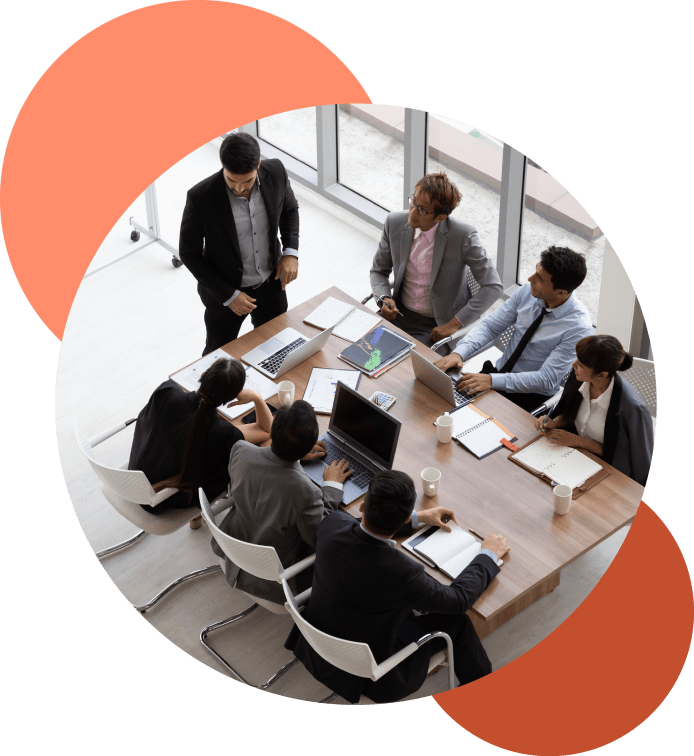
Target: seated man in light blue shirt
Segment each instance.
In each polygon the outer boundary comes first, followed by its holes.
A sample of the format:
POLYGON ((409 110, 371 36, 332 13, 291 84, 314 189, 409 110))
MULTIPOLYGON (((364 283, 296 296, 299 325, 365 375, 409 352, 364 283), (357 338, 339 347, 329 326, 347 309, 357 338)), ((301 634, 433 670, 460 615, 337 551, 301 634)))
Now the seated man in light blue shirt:
POLYGON ((593 330, 588 310, 573 294, 586 277, 586 265, 584 256, 568 248, 553 246, 543 251, 535 273, 497 310, 463 338, 452 353, 434 364, 442 370, 461 369, 467 359, 485 347, 512 325, 516 327, 502 357, 493 365, 487 360, 480 374, 463 372, 456 384, 457 390, 475 393, 494 389, 516 404, 529 411, 534 410, 559 391, 562 379, 572 367, 577 341, 592 334, 593 330))

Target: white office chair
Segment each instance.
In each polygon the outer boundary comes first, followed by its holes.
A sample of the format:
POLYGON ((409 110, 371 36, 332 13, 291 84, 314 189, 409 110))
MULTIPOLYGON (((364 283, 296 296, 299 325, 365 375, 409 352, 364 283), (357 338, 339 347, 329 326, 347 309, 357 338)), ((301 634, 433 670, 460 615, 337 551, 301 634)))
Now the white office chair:
MULTIPOLYGON (((292 617, 300 632, 316 653, 329 663, 338 668, 353 675, 377 681, 428 642, 439 637, 446 641, 447 649, 432 655, 429 664, 429 672, 441 665, 448 666, 448 689, 455 687, 453 646, 449 635, 442 632, 432 632, 409 644, 378 665, 368 644, 341 639, 318 630, 305 620, 300 611, 310 597, 311 588, 295 598, 285 578, 282 583, 286 599, 285 607, 292 617)), ((334 693, 319 703, 327 703, 339 695, 334 693)), ((371 701, 366 696, 362 696, 360 702, 371 701)))
MULTIPOLYGON (((158 535, 167 535, 183 527, 200 514, 199 508, 174 509, 155 516, 141 508, 141 504, 155 506, 177 492, 176 489, 165 489, 159 493, 155 492, 143 471, 127 470, 127 464, 120 468, 113 468, 100 463, 94 456, 93 448, 122 430, 137 420, 131 419, 115 426, 91 438, 87 437, 75 423, 75 437, 79 448, 102 483, 102 492, 107 501, 124 517, 141 530, 133 537, 121 543, 99 552, 95 555, 101 559, 135 543, 147 534, 158 535)), ((194 571, 175 580, 146 604, 134 607, 143 614, 177 586, 191 579, 220 569, 219 564, 194 571)))
MULTIPOLYGON (((285 570, 274 547, 257 545, 238 540, 228 535, 218 528, 214 520, 214 514, 220 513, 212 511, 204 492, 201 488, 199 492, 203 517, 207 523, 216 542, 229 559, 242 570, 262 579, 280 583, 293 577, 314 563, 316 555, 311 555, 285 570)), ((205 649, 216 659, 235 677, 242 682, 265 691, 286 672, 299 662, 295 658, 285 665, 266 682, 255 687, 243 677, 218 653, 206 641, 210 632, 233 623, 247 616, 260 606, 274 614, 287 614, 284 605, 260 598, 246 592, 240 591, 254 602, 249 608, 236 615, 206 627, 201 631, 200 640, 205 649)), ((233 506, 233 500, 230 496, 225 503, 225 509, 233 506)))

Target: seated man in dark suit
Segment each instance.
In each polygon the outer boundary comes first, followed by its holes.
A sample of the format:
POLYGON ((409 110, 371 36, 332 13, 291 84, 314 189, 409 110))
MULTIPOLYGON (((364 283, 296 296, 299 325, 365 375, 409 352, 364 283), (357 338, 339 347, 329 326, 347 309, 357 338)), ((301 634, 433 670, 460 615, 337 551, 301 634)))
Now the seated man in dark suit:
MULTIPOLYGON (((229 465, 230 488, 234 504, 219 527, 226 533, 239 540, 259 545, 273 546, 285 568, 312 554, 315 547, 317 529, 323 518, 338 506, 342 498, 342 484, 351 473, 346 460, 336 461, 324 469, 323 488, 319 488, 307 477, 300 464, 301 459, 311 460, 325 455, 325 445, 318 441, 319 429, 314 409, 307 401, 299 400, 278 410, 272 422, 270 447, 259 447, 238 441, 232 450, 229 465)), ((225 572, 229 584, 258 597, 281 604, 285 603, 283 589, 278 583, 261 579, 241 570, 226 557, 225 572)), ((213 551, 220 557, 225 555, 212 539, 213 551)), ((311 579, 301 572, 298 585, 302 586, 301 579, 311 579)))
MULTIPOLYGON (((499 572, 495 559, 507 553, 506 539, 499 535, 489 536, 482 544, 482 550, 450 586, 442 585, 425 573, 422 565, 394 548, 393 534, 405 535, 421 522, 448 528, 443 520, 455 519, 451 511, 441 506, 413 513, 416 496, 413 480, 401 471, 383 471, 375 475, 361 508, 363 519, 361 523, 345 512, 334 511, 319 525, 311 596, 303 616, 317 629, 340 638, 367 643, 378 663, 430 632, 443 631, 450 635, 454 648, 454 670, 460 685, 479 679, 492 671, 491 664, 471 622, 465 613, 499 572), (415 609, 429 614, 415 616, 415 609)), ((285 643, 315 678, 352 703, 356 703, 362 694, 379 703, 397 701, 416 691, 426 678, 430 656, 445 648, 445 641, 437 639, 428 643, 376 682, 349 674, 324 661, 311 647, 295 627, 285 643)))

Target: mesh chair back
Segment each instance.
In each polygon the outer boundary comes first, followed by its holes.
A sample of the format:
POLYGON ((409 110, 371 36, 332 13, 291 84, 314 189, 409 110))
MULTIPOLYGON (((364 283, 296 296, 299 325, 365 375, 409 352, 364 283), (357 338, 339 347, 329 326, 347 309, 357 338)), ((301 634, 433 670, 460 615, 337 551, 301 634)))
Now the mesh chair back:
POLYGON ((649 409, 650 413, 653 418, 657 417, 657 407, 656 384, 655 370, 653 361, 638 358, 634 358, 632 367, 627 371, 621 373, 622 377, 628 381, 638 392, 649 409))
POLYGON ((137 504, 151 505, 153 499, 156 495, 149 481, 142 471, 130 470, 109 467, 98 462, 94 456, 93 450, 89 440, 75 423, 75 435, 78 446, 89 462, 97 476, 105 487, 114 491, 117 495, 130 502, 137 504))
POLYGON ((363 678, 376 679, 377 666, 371 650, 367 644, 340 639, 325 633, 315 628, 305 620, 300 612, 294 596, 286 581, 283 578, 282 583, 287 601, 285 606, 291 615, 300 632, 315 651, 325 660, 342 670, 363 678))
POLYGON ((280 575, 283 571, 283 567, 274 547, 257 545, 238 540, 228 535, 219 529, 215 523, 209 502, 203 490, 199 489, 202 514, 208 525, 212 534, 219 546, 229 559, 242 570, 260 578, 280 583, 280 575))
POLYGON ((499 337, 494 341, 494 345, 503 352, 509 344, 515 328, 515 325, 510 325, 505 331, 501 333, 499 337))
POLYGON ((477 294, 481 287, 472 274, 469 265, 466 269, 466 283, 470 296, 471 297, 477 294))

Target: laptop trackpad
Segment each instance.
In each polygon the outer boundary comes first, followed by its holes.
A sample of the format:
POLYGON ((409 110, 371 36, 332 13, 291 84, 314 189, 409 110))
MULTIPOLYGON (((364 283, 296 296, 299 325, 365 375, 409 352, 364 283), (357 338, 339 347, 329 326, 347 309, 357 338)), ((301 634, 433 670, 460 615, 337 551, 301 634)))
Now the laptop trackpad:
POLYGON ((285 346, 284 342, 274 337, 260 345, 255 349, 269 355, 273 354, 281 349, 285 346))

